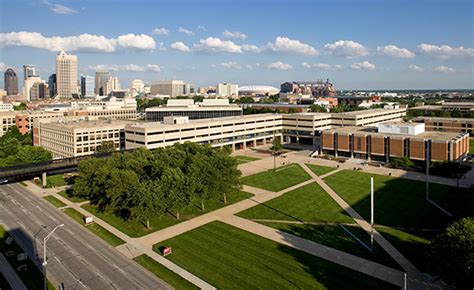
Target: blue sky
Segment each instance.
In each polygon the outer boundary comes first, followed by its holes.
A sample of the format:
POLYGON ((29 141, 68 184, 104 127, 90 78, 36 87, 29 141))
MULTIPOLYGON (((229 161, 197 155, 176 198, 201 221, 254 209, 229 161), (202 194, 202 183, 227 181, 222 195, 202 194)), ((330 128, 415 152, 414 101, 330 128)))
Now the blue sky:
POLYGON ((201 86, 214 85, 219 82, 230 82, 242 85, 261 84, 277 86, 284 81, 301 80, 330 79, 338 89, 384 89, 423 88, 474 89, 474 2, 453 0, 443 1, 368 1, 297 1, 240 1, 236 0, 164 1, 140 0, 131 1, 93 0, 17 0, 13 1, 0 1, 0 70, 13 66, 21 76, 22 64, 36 64, 41 77, 45 79, 53 72, 56 51, 63 49, 78 56, 79 73, 93 75, 96 68, 106 68, 119 77, 123 87, 127 87, 132 78, 147 81, 176 78, 201 86))

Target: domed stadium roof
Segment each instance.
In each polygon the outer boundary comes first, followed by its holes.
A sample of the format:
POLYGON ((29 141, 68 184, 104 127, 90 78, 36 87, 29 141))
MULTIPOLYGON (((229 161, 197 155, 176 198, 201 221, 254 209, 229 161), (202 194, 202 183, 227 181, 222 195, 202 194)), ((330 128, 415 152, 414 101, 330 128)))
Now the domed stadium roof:
POLYGON ((253 85, 249 86, 245 86, 239 87, 239 92, 254 93, 258 93, 267 94, 265 93, 275 94, 279 92, 280 90, 276 88, 271 86, 261 85, 253 85))

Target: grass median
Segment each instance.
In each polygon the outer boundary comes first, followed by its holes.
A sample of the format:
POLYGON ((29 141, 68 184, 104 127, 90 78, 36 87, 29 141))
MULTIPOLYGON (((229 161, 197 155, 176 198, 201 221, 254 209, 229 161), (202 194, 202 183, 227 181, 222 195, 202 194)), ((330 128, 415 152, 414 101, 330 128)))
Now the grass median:
POLYGON ((121 245, 125 243, 125 241, 124 241, 107 230, 101 226, 95 223, 89 225, 85 225, 84 218, 86 217, 79 212, 72 208, 66 208, 65 210, 64 208, 64 213, 71 217, 71 218, 87 228, 89 230, 108 243, 112 246, 115 247, 121 245))
POLYGON ((58 208, 60 208, 66 206, 66 204, 60 200, 55 197, 51 195, 48 195, 43 197, 43 199, 47 200, 49 202, 54 206, 58 208))
POLYGON ((305 165, 315 174, 318 176, 321 176, 332 171, 336 169, 337 168, 332 167, 319 165, 306 163, 305 165))

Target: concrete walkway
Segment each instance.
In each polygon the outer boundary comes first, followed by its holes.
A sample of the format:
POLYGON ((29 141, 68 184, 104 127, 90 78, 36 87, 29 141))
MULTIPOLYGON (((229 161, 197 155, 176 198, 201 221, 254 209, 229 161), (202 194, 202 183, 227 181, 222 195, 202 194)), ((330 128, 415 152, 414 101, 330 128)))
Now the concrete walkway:
POLYGON ((0 255, 0 273, 2 273, 5 278, 12 289, 19 290, 27 290, 27 288, 22 281, 15 271, 11 266, 5 257, 1 252, 0 255))
MULTIPOLYGON (((397 262, 406 272, 409 278, 411 286, 417 288, 424 288, 433 286, 420 271, 393 246, 378 232, 374 228, 374 240, 397 262)), ((371 225, 366 221, 346 202, 319 177, 315 174, 303 163, 300 164, 303 168, 329 195, 337 203, 355 220, 358 225, 370 235, 371 231, 371 225)))

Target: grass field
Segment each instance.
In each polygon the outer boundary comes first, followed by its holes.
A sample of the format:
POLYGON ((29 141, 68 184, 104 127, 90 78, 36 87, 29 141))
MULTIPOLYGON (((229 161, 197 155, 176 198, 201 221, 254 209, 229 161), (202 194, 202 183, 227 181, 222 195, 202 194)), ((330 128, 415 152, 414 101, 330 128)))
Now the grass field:
POLYGON ((276 171, 270 170, 262 172, 249 176, 243 177, 242 182, 247 185, 264 189, 271 191, 277 192, 310 179, 310 177, 304 170, 302 167, 296 164, 291 164, 286 166, 277 168, 276 171))
POLYGON ((170 260, 218 288, 267 289, 347 289, 349 284, 351 289, 394 289, 396 288, 381 281, 291 248, 241 230, 220 222, 213 222, 153 246, 154 250, 158 252, 161 246, 169 246, 173 248, 173 254, 166 257, 170 260))
MULTIPOLYGON (((286 193, 279 197, 239 213, 238 216, 250 219, 254 219, 275 220, 275 222, 267 222, 261 221, 260 223, 289 233, 304 238, 368 259, 394 267, 399 267, 379 246, 375 248, 374 254, 372 254, 352 237, 343 230, 337 223, 355 223, 349 215, 316 183, 312 183, 305 186, 286 193), (311 222, 322 222, 319 224, 293 224, 277 222, 279 220, 288 221, 311 222)), ((357 226, 350 226, 350 231, 363 241, 366 245, 370 245, 369 236, 365 232, 357 226)))
POLYGON ((134 258, 136 262, 148 270, 160 279, 164 281, 176 289, 200 289, 196 286, 175 273, 171 271, 154 260, 146 255, 144 254, 134 258))
MULTIPOLYGON (((26 261, 26 271, 18 271, 18 267, 25 264, 25 261, 19 262, 16 255, 24 252, 21 248, 16 242, 12 242, 10 245, 6 245, 5 241, 9 235, 4 228, 0 224, 0 253, 3 253, 5 257, 9 263, 16 272, 27 288, 35 290, 44 289, 44 279, 42 271, 36 266, 29 257, 26 261), (6 255, 6 253, 13 253, 13 255, 6 255)), ((52 284, 48 280, 47 285, 47 289, 53 290, 55 289, 52 284)))
POLYGON ((58 208, 66 206, 66 204, 60 200, 51 195, 46 196, 42 197, 49 202, 54 206, 58 208))
POLYGON ((305 163, 307 164, 304 165, 308 166, 309 170, 310 168, 312 172, 319 176, 320 176, 330 172, 336 169, 337 168, 325 166, 318 165, 305 163))
POLYGON ((84 216, 73 208, 67 208, 63 210, 66 214, 79 223, 84 226, 89 230, 108 243, 114 247, 124 244, 125 242, 101 226, 95 223, 89 225, 85 225, 84 220, 84 216))
MULTIPOLYGON (((63 186, 67 185, 67 183, 63 176, 63 174, 59 174, 55 175, 47 176, 47 183, 46 188, 50 188, 63 186)), ((35 181, 38 186, 42 186, 42 182, 41 179, 38 179, 35 181)))
POLYGON ((178 220, 171 214, 167 214, 161 217, 155 217, 150 220, 150 225, 151 227, 148 231, 142 222, 135 220, 126 221, 110 212, 100 212, 96 206, 88 204, 81 207, 85 209, 108 223, 124 233, 131 237, 139 237, 150 233, 173 225, 190 219, 200 215, 217 209, 222 207, 250 197, 253 195, 242 191, 238 191, 233 194, 229 194, 227 197, 228 204, 224 204, 222 199, 205 201, 205 211, 201 211, 200 203, 190 206, 180 213, 180 220, 178 220))
MULTIPOLYGON (((425 183, 417 181, 359 172, 353 171, 345 170, 336 173, 325 178, 326 183, 333 189, 360 214, 367 220, 370 220, 370 177, 374 176, 374 183, 375 223, 382 225, 394 227, 402 227, 409 231, 420 232, 422 228, 436 229, 440 229, 450 222, 448 216, 432 205, 425 200, 425 183)), ((454 214, 461 215, 468 210, 466 208, 469 197, 467 190, 438 184, 430 184, 430 198, 454 214)))
POLYGON ((76 202, 74 203, 86 201, 86 199, 76 196, 71 195, 71 190, 64 190, 59 192, 58 193, 58 194, 66 198, 72 202, 76 202))
POLYGON ((261 159, 259 158, 254 157, 239 155, 235 156, 232 157, 235 159, 236 159, 238 164, 242 164, 254 161, 261 159))
POLYGON ((474 155, 474 138, 470 138, 469 141, 469 153, 472 155, 474 155))
MULTIPOLYGON (((380 232, 412 262, 422 270, 427 270, 426 254, 431 239, 452 221, 448 216, 425 200, 425 184, 422 182, 404 179, 345 170, 324 178, 328 185, 332 188, 366 220, 370 220, 370 176, 374 176, 374 200, 375 206, 374 215, 376 224, 386 226, 391 228, 379 228, 380 232)), ((430 198, 454 214, 458 218, 468 213, 468 206, 469 194, 467 190, 436 184, 430 184, 430 198)))

